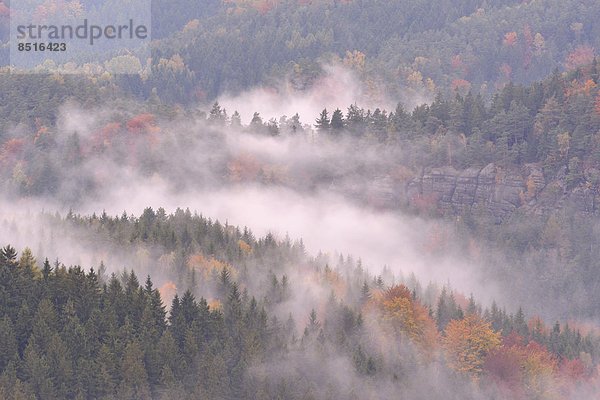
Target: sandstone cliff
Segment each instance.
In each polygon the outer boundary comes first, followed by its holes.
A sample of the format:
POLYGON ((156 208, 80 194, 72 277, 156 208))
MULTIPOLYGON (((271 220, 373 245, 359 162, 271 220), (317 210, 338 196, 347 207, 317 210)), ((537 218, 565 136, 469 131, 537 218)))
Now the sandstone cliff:
MULTIPOLYGON (((377 206, 391 209, 405 207, 430 208, 442 214, 462 215, 466 213, 486 212, 500 222, 519 209, 528 213, 547 214, 565 207, 571 207, 581 213, 593 215, 600 214, 600 194, 597 187, 588 183, 579 185, 574 188, 567 188, 564 170, 559 171, 554 179, 547 180, 538 164, 526 164, 519 170, 505 170, 493 163, 481 168, 468 168, 460 171, 449 166, 422 170, 415 174, 399 179, 392 174, 381 175, 373 179, 368 189, 368 200, 377 206)), ((592 181, 600 175, 600 171, 590 170, 586 172, 586 182, 592 181)))

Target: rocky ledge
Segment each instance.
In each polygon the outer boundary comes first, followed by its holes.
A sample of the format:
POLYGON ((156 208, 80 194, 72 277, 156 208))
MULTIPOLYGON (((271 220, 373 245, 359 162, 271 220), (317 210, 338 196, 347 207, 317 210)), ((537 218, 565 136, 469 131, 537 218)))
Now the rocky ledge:
MULTIPOLYGON (((411 207, 426 209, 445 214, 460 215, 467 213, 486 213, 494 217, 496 222, 500 222, 519 209, 528 213, 547 214, 566 207, 570 207, 581 213, 593 215, 600 214, 600 193, 597 186, 589 183, 581 184, 574 188, 567 188, 564 168, 550 181, 545 178, 541 167, 537 164, 526 164, 518 170, 505 170, 494 164, 489 164, 482 168, 469 168, 462 170, 457 170, 450 166, 422 170, 412 177, 401 179, 394 178, 392 174, 377 177, 371 183, 368 195, 369 201, 380 207, 390 208, 411 207)), ((590 170, 585 173, 586 182, 594 181, 600 175, 600 171, 590 170)))

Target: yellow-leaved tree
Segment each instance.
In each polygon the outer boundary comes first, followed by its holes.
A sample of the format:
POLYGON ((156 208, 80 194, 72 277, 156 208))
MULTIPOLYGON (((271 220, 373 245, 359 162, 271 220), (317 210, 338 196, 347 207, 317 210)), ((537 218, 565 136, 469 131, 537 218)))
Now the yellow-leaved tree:
POLYGON ((433 319, 429 316, 428 309, 417 299, 415 299, 408 288, 402 285, 395 285, 385 290, 374 292, 371 298, 365 306, 365 311, 367 315, 374 316, 384 332, 390 337, 402 340, 406 338, 419 345, 426 355, 431 354, 433 350, 437 347, 437 332, 433 319))
POLYGON ((486 357, 490 351, 498 347, 500 343, 500 332, 494 332, 491 328, 491 322, 488 322, 474 314, 470 314, 461 320, 453 320, 449 322, 444 332, 444 336, 442 339, 442 346, 448 359, 450 367, 456 370, 474 374, 480 374, 486 357))

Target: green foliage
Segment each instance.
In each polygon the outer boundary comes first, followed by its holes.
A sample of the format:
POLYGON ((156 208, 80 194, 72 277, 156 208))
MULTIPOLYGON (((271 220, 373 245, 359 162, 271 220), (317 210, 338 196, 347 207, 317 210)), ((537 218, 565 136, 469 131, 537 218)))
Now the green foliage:
MULTIPOLYGON (((159 293, 149 276, 142 286, 134 272, 99 276, 92 270, 86 272, 77 266, 67 268, 57 262, 53 267, 45 261, 41 272, 32 272, 37 258, 28 250, 19 255, 8 245, 0 253, 1 292, 18 297, 17 287, 25 287, 36 296, 20 294, 19 303, 4 301, 0 323, 0 393, 43 399, 115 398, 163 399, 172 396, 193 396, 228 399, 259 398, 265 394, 325 392, 336 398, 346 398, 357 386, 334 388, 316 371, 332 355, 345 360, 360 379, 376 382, 389 376, 400 391, 407 387, 412 372, 398 373, 405 357, 427 363, 427 358, 412 346, 397 348, 393 345, 382 354, 379 339, 373 338, 363 325, 362 308, 373 301, 369 282, 373 281, 373 290, 385 288, 386 271, 376 278, 365 273, 359 263, 341 256, 335 268, 307 257, 301 244, 291 244, 289 239, 280 242, 271 235, 256 239, 248 229, 240 230, 179 209, 171 215, 148 208, 140 217, 80 216, 69 214, 65 221, 55 216, 54 224, 72 224, 82 229, 92 226, 97 234, 107 229, 126 246, 136 243, 153 243, 156 248, 171 246, 176 253, 186 246, 189 252, 210 250, 230 265, 198 279, 197 287, 174 296, 168 316, 159 293), (297 326, 290 313, 286 323, 281 323, 276 316, 294 294, 295 285, 281 269, 291 261, 296 265, 308 265, 323 276, 323 288, 335 289, 344 271, 346 292, 339 300, 333 292, 325 304, 303 316, 302 337, 296 337, 297 326), (268 383, 269 365, 287 365, 287 360, 294 360, 294 372, 284 368, 277 372, 283 382, 273 386, 268 383), (264 277, 263 284, 240 272, 242 263, 250 268, 255 279, 258 274, 264 277), (194 296, 200 292, 215 294, 210 307, 206 299, 194 296), (243 252, 239 251, 240 240, 249 247, 243 252)), ((581 356, 595 363, 600 357, 600 341, 592 334, 583 337, 578 329, 558 324, 549 331, 539 319, 528 322, 522 309, 510 316, 494 304, 483 312, 472 296, 465 308, 466 316, 450 288, 427 296, 438 300, 434 311, 422 305, 421 318, 435 317, 439 332, 450 326, 459 326, 464 319, 486 317, 494 331, 506 336, 513 332, 547 347, 553 354, 568 360, 581 356)), ((422 290, 416 278, 411 277, 412 293, 406 287, 402 294, 416 303, 422 290)), ((453 335, 453 343, 461 343, 469 338, 453 335)), ((431 345, 437 341, 434 326, 431 345)), ((189 276, 185 269, 175 272, 189 276)), ((477 358, 477 372, 482 361, 477 358)))

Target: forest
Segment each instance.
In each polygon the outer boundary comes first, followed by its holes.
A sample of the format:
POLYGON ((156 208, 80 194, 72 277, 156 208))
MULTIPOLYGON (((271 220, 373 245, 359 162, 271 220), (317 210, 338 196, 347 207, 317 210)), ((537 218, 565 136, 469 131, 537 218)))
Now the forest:
MULTIPOLYGON (((391 111, 349 105, 345 111, 324 109, 307 125, 298 115, 265 121, 257 111, 248 124, 215 102, 205 111, 182 110, 153 100, 130 108, 107 108, 90 118, 86 104, 51 111, 47 120, 37 117, 33 127, 8 123, 0 155, 1 177, 8 206, 2 214, 2 340, 7 351, 1 366, 0 388, 5 398, 386 398, 393 393, 407 393, 412 398, 430 398, 451 391, 461 398, 543 398, 587 396, 596 391, 600 337, 595 326, 598 251, 596 209, 580 207, 578 192, 594 197, 598 190, 598 69, 596 60, 568 73, 553 72, 547 79, 527 85, 509 83, 489 101, 471 91, 443 96, 409 111, 401 104, 391 111), (127 209, 118 191, 128 188, 143 194, 164 190, 167 199, 182 193, 202 201, 217 192, 216 201, 237 196, 237 190, 282 191, 319 197, 324 190, 344 198, 344 206, 370 210, 366 222, 383 212, 408 216, 423 229, 411 245, 418 261, 435 272, 449 262, 478 275, 481 281, 465 280, 461 288, 494 280, 494 297, 482 300, 450 283, 411 273, 410 263, 397 257, 391 266, 363 265, 359 254, 308 251, 300 238, 270 234, 257 238, 249 231, 178 208, 172 213, 146 206, 140 214, 52 213, 31 214, 31 209, 62 207, 88 209, 114 202, 127 209), (506 210, 490 193, 468 207, 444 198, 444 176, 433 173, 441 168, 492 170, 490 183, 502 188, 514 173, 520 176, 516 205, 506 210), (408 190, 405 194, 367 183, 383 180, 408 190)), ((95 94, 94 88, 75 85, 79 78, 57 79, 41 76, 69 94, 69 84, 95 94)), ((9 90, 18 91, 19 80, 4 81, 9 90)), ((357 231, 381 240, 387 235, 357 231)))
MULTIPOLYGON (((600 30, 600 3, 592 0, 397 0, 258 0, 152 1, 151 57, 143 58, 143 47, 51 67, 46 62, 27 74, 10 64, 10 18, 19 4, 0 0, 0 398, 5 399, 430 399, 593 399, 600 393, 600 219, 600 30), (110 73, 111 67, 145 65, 138 74, 110 73)), ((88 14, 102 19, 123 12, 116 1, 29 1, 23 6, 40 24, 88 14)))
POLYGON ((597 384, 595 370, 600 354, 600 336, 563 323, 548 328, 540 318, 527 318, 521 308, 510 314, 494 304, 483 309, 472 295, 469 299, 447 287, 428 286, 425 290, 413 276, 397 282, 395 277, 372 276, 356 260, 341 257, 330 267, 328 255, 309 256, 300 241, 278 240, 270 235, 256 239, 251 231, 222 224, 180 209, 173 214, 147 208, 140 217, 81 216, 70 214, 64 218, 48 215, 55 223, 83 227, 93 235, 108 235, 121 247, 145 246, 148 260, 160 254, 164 274, 177 279, 156 287, 149 274, 143 283, 131 269, 108 275, 103 263, 86 271, 79 266, 67 267, 58 260, 39 262, 27 247, 20 255, 9 244, 2 249, 0 261, 2 320, 0 330, 3 352, 0 362, 0 393, 7 399, 125 398, 129 399, 168 398, 387 398, 394 393, 408 393, 413 398, 442 395, 450 390, 465 399, 483 395, 552 399, 557 392, 566 397, 594 393, 597 384), (306 308, 306 293, 311 291, 313 308, 306 308), (433 369, 436 381, 426 382, 433 369))
MULTIPOLYGON (((160 185, 166 193, 216 192, 237 187, 281 188, 296 193, 334 192, 358 205, 444 221, 453 225, 430 229, 431 252, 451 251, 447 238, 459 235, 462 239, 456 246, 479 254, 476 261, 518 295, 514 308, 527 302, 533 311, 550 318, 594 318, 598 293, 596 219, 600 171, 600 123, 597 61, 564 75, 555 71, 546 80, 526 85, 509 83, 487 103, 480 95, 469 92, 448 98, 440 95, 430 104, 425 104, 408 111, 400 104, 393 110, 368 110, 352 104, 344 111, 337 109, 310 116, 315 121, 312 126, 301 121, 298 114, 265 121, 257 112, 248 124, 242 124, 238 112, 228 112, 216 102, 205 112, 179 110, 155 102, 125 110, 108 108, 83 127, 79 120, 84 117, 86 105, 62 115, 58 109, 54 121, 37 118, 34 127, 9 130, 0 149, 0 181, 11 199, 50 199, 62 207, 78 207, 111 194, 115 189, 146 182, 145 187, 160 185), (561 300, 564 289, 577 294, 567 304, 561 300), (552 312, 543 311, 540 304, 552 304, 552 312), (514 276, 522 278, 515 287, 514 276)), ((52 83, 68 92, 77 80, 52 83)))
MULTIPOLYGON (((368 89, 365 97, 378 101, 386 97, 398 98, 412 106, 420 104, 415 99, 433 98, 437 92, 451 93, 455 89, 471 89, 488 98, 510 81, 529 83, 545 78, 556 68, 571 70, 590 62, 600 44, 596 20, 600 6, 593 0, 552 0, 534 1, 498 0, 479 2, 468 0, 438 2, 433 0, 383 2, 379 1, 297 0, 203 1, 201 7, 188 0, 180 0, 175 4, 162 0, 153 0, 151 4, 153 45, 150 75, 126 75, 98 74, 102 79, 89 79, 101 87, 118 88, 141 99, 149 99, 153 94, 166 104, 192 104, 199 101, 210 101, 225 93, 237 93, 259 85, 273 86, 280 78, 288 78, 294 90, 302 90, 320 78, 323 64, 341 61, 354 70, 368 89)), ((63 18, 66 9, 89 9, 101 16, 120 8, 109 2, 100 6, 94 2, 74 0, 56 8, 44 3, 37 5, 36 14, 48 19, 63 18)), ((0 65, 8 65, 9 6, 0 1, 0 65)), ((128 62, 116 57, 79 67, 105 70, 104 62, 128 62)), ((143 66, 147 60, 138 60, 143 66)))

